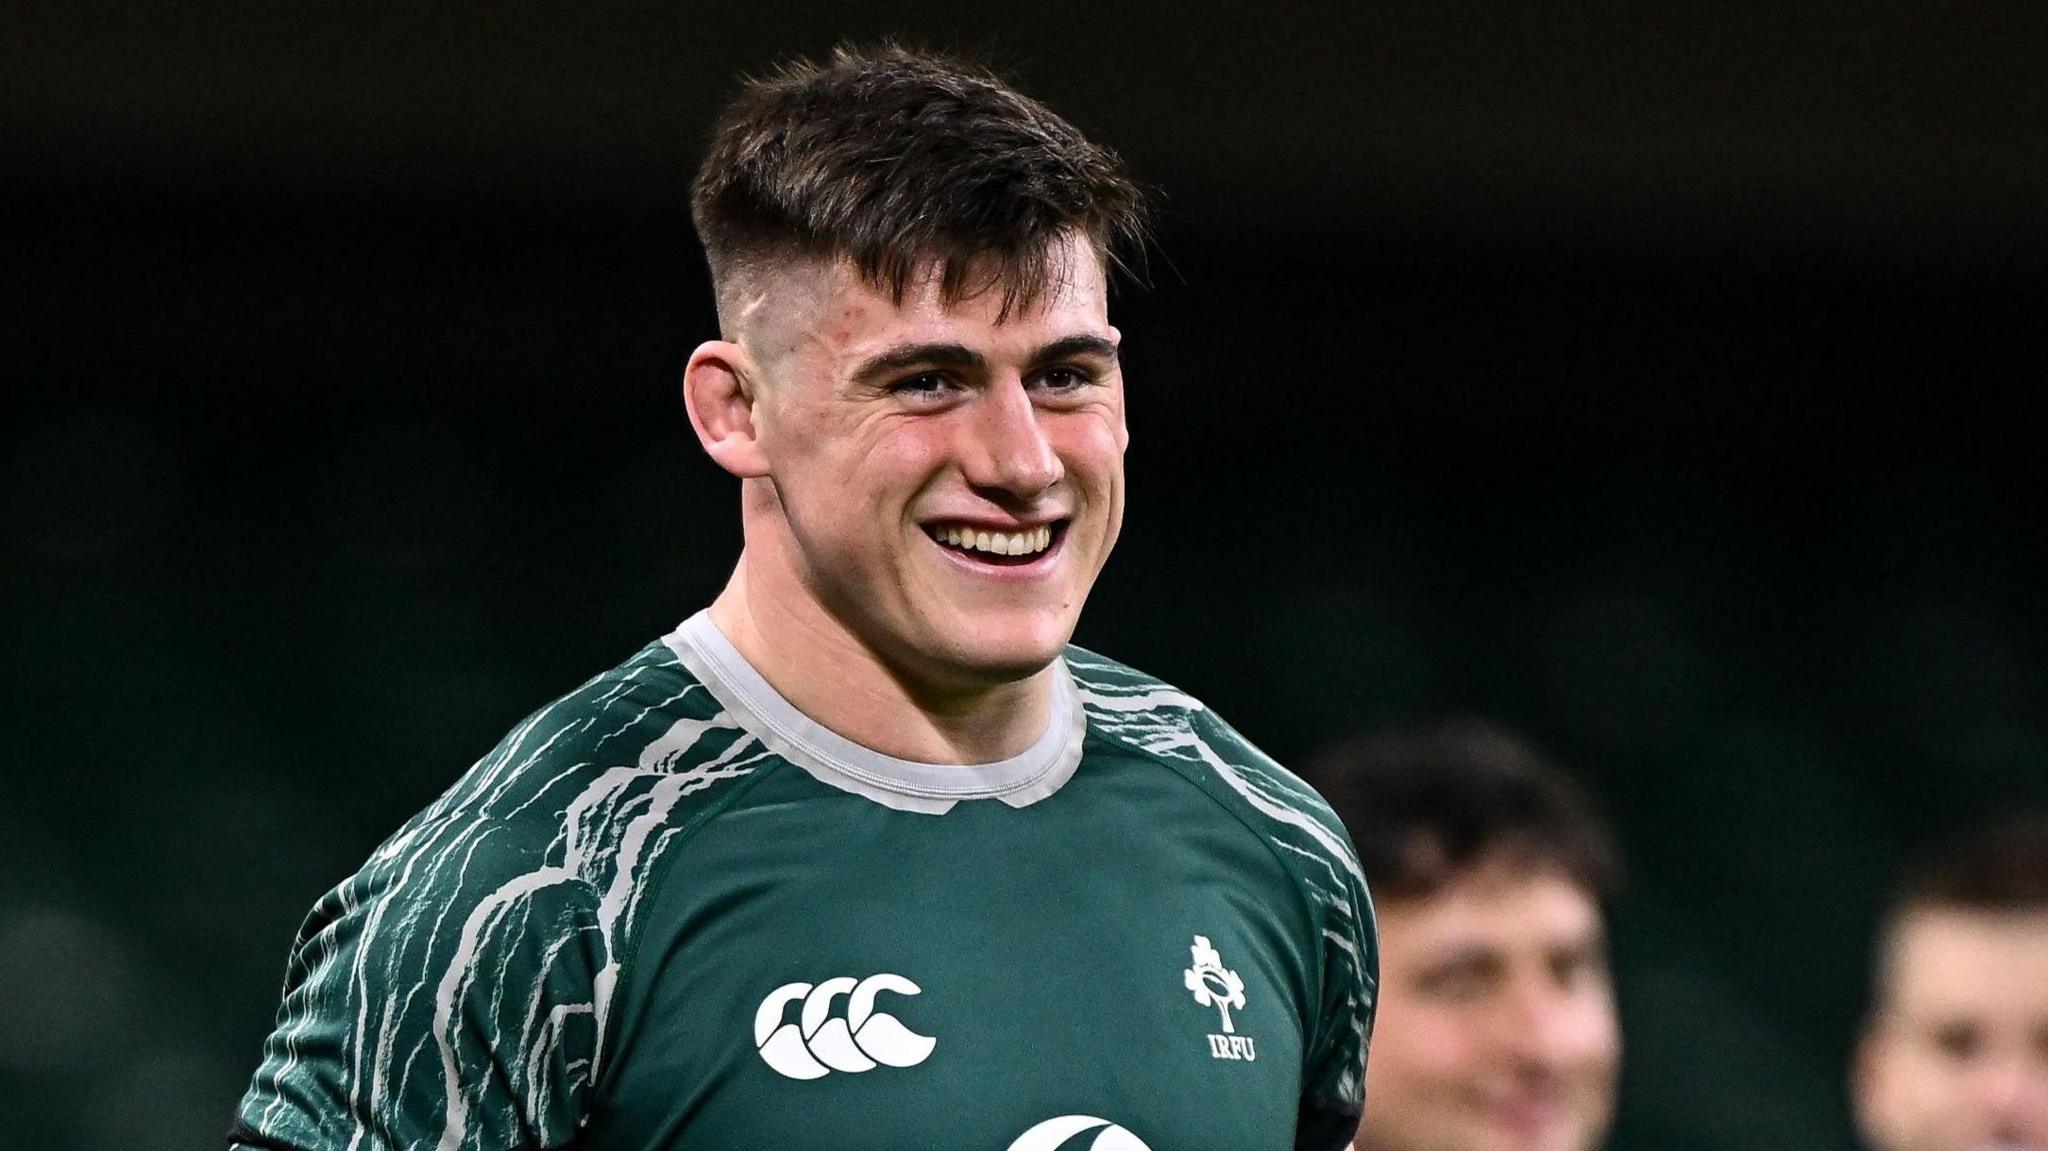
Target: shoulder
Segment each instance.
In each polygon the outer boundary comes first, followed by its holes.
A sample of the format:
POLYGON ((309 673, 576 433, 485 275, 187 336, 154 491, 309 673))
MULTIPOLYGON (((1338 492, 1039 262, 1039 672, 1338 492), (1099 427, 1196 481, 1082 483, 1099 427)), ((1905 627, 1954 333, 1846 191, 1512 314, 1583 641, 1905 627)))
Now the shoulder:
POLYGON ((760 763, 740 730, 663 642, 656 642, 526 716, 431 804, 382 844, 371 864, 445 853, 451 841, 471 839, 486 860, 545 862, 593 880, 619 845, 620 819, 628 809, 659 813, 667 823, 724 794, 720 786, 746 777, 760 763))
POLYGON ((1077 647, 1067 653, 1092 734, 1171 768, 1213 796, 1268 846, 1280 866, 1290 874, 1315 926, 1313 944, 1317 975, 1305 1056, 1301 1146, 1341 1147, 1349 1141, 1362 1107, 1362 1071, 1377 1001, 1378 950, 1373 911, 1355 849, 1337 816, 1315 790, 1265 754, 1193 696, 1145 674, 1077 647))
POLYGON ((1078 647, 1068 647, 1066 654, 1092 735, 1173 769, 1209 794, 1270 845, 1285 866, 1310 885, 1315 899, 1352 901, 1347 893, 1364 882, 1354 849, 1340 821, 1318 792, 1261 750, 1193 695, 1126 665, 1078 647))
POLYGON ((396 1144, 475 1148, 512 1146, 537 1125, 553 1142, 568 1138, 596 1075, 613 982, 606 976, 629 950, 636 910, 681 838, 671 832, 713 812, 767 760, 662 644, 654 644, 526 717, 443 794, 376 849, 358 871, 322 898, 302 928, 288 968, 285 1002, 241 1112, 247 1129, 297 1146, 328 1146, 335 1132, 366 1128, 403 1134, 396 1144))
POLYGON ((761 753, 659 642, 530 714, 436 799, 374 850, 360 869, 321 900, 299 935, 300 952, 320 957, 355 948, 356 981, 372 970, 393 984, 436 980, 455 969, 471 969, 480 954, 525 946, 523 933, 543 926, 574 936, 595 928, 590 944, 608 953, 622 944, 632 906, 661 867, 675 838, 667 833, 716 807, 764 762, 761 753))

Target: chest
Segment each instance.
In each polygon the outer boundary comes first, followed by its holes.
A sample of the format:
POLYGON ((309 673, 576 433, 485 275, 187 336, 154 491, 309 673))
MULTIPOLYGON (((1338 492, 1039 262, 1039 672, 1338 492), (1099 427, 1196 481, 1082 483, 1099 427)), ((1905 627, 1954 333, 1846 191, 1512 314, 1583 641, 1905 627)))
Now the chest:
POLYGON ((592 1147, 987 1148, 991 1151, 1275 1149, 1290 1147, 1313 977, 1301 910, 1259 842, 1200 812, 1065 811, 1057 820, 991 807, 930 818, 830 803, 809 814, 785 806, 727 820, 683 851, 644 907, 637 950, 624 963, 592 1147))

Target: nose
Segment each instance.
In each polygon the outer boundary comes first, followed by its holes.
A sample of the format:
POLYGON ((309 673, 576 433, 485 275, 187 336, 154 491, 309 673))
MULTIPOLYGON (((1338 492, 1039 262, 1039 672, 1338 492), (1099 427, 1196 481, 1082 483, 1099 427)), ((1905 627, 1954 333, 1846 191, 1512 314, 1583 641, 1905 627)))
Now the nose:
POLYGON ((1988 1061, 1980 1070, 1976 1085, 1979 1102, 1985 1115, 1995 1126, 2036 1125, 2048 1131, 2048 1067, 2022 1051, 1988 1061))
POLYGON ((1041 415, 1020 378, 992 385, 978 396, 969 432, 970 441, 962 455, 966 480, 974 487, 1025 501, 1040 495, 1064 478, 1064 467, 1040 423, 1041 415))

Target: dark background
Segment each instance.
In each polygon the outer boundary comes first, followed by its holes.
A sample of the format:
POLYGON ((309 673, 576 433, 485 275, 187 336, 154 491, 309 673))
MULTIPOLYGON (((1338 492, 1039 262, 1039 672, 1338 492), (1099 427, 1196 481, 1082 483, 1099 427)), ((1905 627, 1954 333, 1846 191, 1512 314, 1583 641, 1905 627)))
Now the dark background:
POLYGON ((1033 5, 976 12, 956 4, 533 6, 74 5, 28 0, 0 19, 0 606, 0 1142, 26 1147, 211 1147, 268 1030, 290 936, 309 904, 520 716, 708 602, 738 549, 734 486, 700 457, 675 398, 680 367, 713 318, 683 199, 701 134, 737 71, 891 29, 981 51, 1127 158, 1167 199, 1155 287, 1119 298, 1132 408, 1131 520, 1079 638, 1194 691, 1283 758, 1370 723, 1471 710, 1516 723, 1589 779, 1620 827, 1637 879, 1615 922, 1630 1058, 1620 1149, 1846 1148, 1840 1081, 1879 899, 1904 854, 2015 805, 2048 803, 2048 610, 2043 607, 2042 305, 2048 304, 2048 9, 2030 3, 1722 5, 1380 3, 1317 12, 1204 3, 1033 5))

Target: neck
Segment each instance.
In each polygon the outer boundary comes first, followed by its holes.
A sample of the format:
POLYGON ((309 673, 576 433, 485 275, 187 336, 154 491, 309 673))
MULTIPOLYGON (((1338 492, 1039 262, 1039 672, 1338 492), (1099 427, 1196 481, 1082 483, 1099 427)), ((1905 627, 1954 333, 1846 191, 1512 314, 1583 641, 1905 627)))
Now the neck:
POLYGON ((925 763, 972 764, 994 762, 1022 753, 1042 735, 1051 719, 1055 672, 1050 666, 1020 681, 988 683, 935 683, 912 674, 884 658, 791 579, 776 580, 770 573, 777 565, 750 565, 744 552, 732 577, 709 611, 721 632, 775 690, 812 720, 847 739, 888 756, 925 763))

